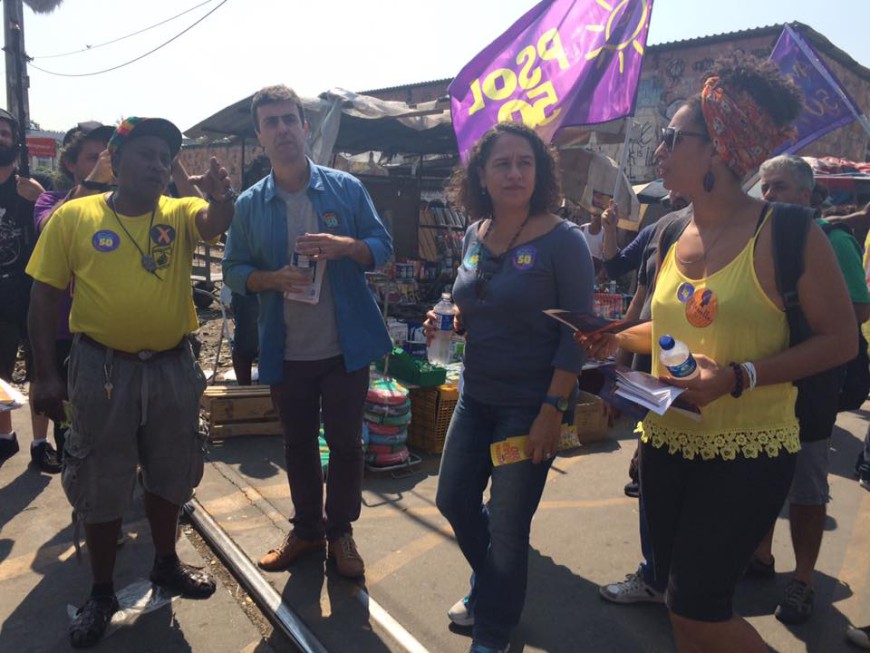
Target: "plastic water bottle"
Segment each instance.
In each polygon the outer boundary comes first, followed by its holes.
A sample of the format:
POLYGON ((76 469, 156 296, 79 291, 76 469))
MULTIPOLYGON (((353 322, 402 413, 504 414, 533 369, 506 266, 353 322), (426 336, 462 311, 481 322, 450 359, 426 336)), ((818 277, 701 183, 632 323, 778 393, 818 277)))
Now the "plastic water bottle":
POLYGON ((307 273, 308 277, 308 283, 313 282, 315 277, 315 271, 317 263, 315 259, 303 254, 294 248, 294 252, 291 258, 290 265, 307 273))
POLYGON ((695 377, 699 372, 696 361, 689 350, 685 343, 666 334, 661 337, 659 341, 660 349, 659 360, 663 364, 674 378, 687 379, 695 377))
POLYGON ((441 299, 433 309, 438 317, 436 324, 438 330, 434 335, 427 349, 427 357, 430 363, 437 365, 444 366, 450 362, 451 341, 453 332, 454 305, 451 299, 451 294, 446 292, 441 294, 441 299))

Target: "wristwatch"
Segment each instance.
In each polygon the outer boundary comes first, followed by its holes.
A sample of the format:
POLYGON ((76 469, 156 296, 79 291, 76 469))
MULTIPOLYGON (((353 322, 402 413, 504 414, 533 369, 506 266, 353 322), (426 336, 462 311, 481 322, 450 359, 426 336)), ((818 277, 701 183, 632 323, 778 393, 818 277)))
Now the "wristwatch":
POLYGON ((551 405, 555 407, 557 411, 564 414, 568 410, 569 406, 568 399, 564 397, 547 395, 544 399, 543 403, 551 405))

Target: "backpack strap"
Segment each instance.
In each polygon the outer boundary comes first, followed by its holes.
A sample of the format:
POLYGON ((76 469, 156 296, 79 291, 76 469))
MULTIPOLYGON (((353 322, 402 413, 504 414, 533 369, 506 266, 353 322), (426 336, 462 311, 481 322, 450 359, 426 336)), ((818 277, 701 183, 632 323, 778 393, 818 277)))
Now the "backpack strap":
POLYGON ((799 206, 773 202, 772 230, 773 258, 777 289, 782 297, 790 334, 790 346, 794 346, 807 338, 809 334, 801 308, 797 285, 804 271, 804 263, 806 240, 810 225, 816 215, 815 211, 799 206))
POLYGON ((683 210, 684 213, 665 225, 659 232, 656 253, 656 271, 648 290, 648 296, 652 297, 655 287, 665 256, 673 244, 677 242, 693 216, 693 212, 690 206, 683 210))

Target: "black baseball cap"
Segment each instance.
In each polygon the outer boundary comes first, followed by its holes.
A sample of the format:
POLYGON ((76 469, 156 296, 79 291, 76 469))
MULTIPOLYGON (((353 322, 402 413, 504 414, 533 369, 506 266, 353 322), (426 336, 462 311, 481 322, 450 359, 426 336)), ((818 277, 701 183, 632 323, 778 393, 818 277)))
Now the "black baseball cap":
POLYGON ((122 121, 116 128, 108 144, 108 148, 112 155, 127 142, 133 139, 144 136, 155 136, 165 141, 169 147, 172 158, 176 157, 181 148, 182 140, 182 135, 179 129, 170 121, 160 118, 148 118, 131 116, 122 121))
POLYGON ((114 132, 115 128, 111 126, 108 126, 96 121, 79 122, 76 126, 67 131, 63 138, 62 145, 67 146, 77 134, 82 133, 86 135, 89 139, 108 142, 114 132))
POLYGON ((16 140, 18 136, 17 132, 18 128, 18 122, 16 118, 11 114, 5 110, 0 109, 0 120, 4 120, 9 121, 12 126, 15 133, 16 140))

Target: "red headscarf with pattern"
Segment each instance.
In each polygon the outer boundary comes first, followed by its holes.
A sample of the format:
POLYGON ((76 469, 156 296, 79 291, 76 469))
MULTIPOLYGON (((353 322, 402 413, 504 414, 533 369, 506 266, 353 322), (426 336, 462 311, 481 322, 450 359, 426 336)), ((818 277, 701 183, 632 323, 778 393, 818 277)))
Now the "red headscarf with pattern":
POLYGON ((735 174, 740 179, 767 159, 776 147, 795 136, 792 125, 779 126, 747 91, 723 87, 716 75, 706 80, 701 96, 702 111, 707 128, 717 153, 735 174))

